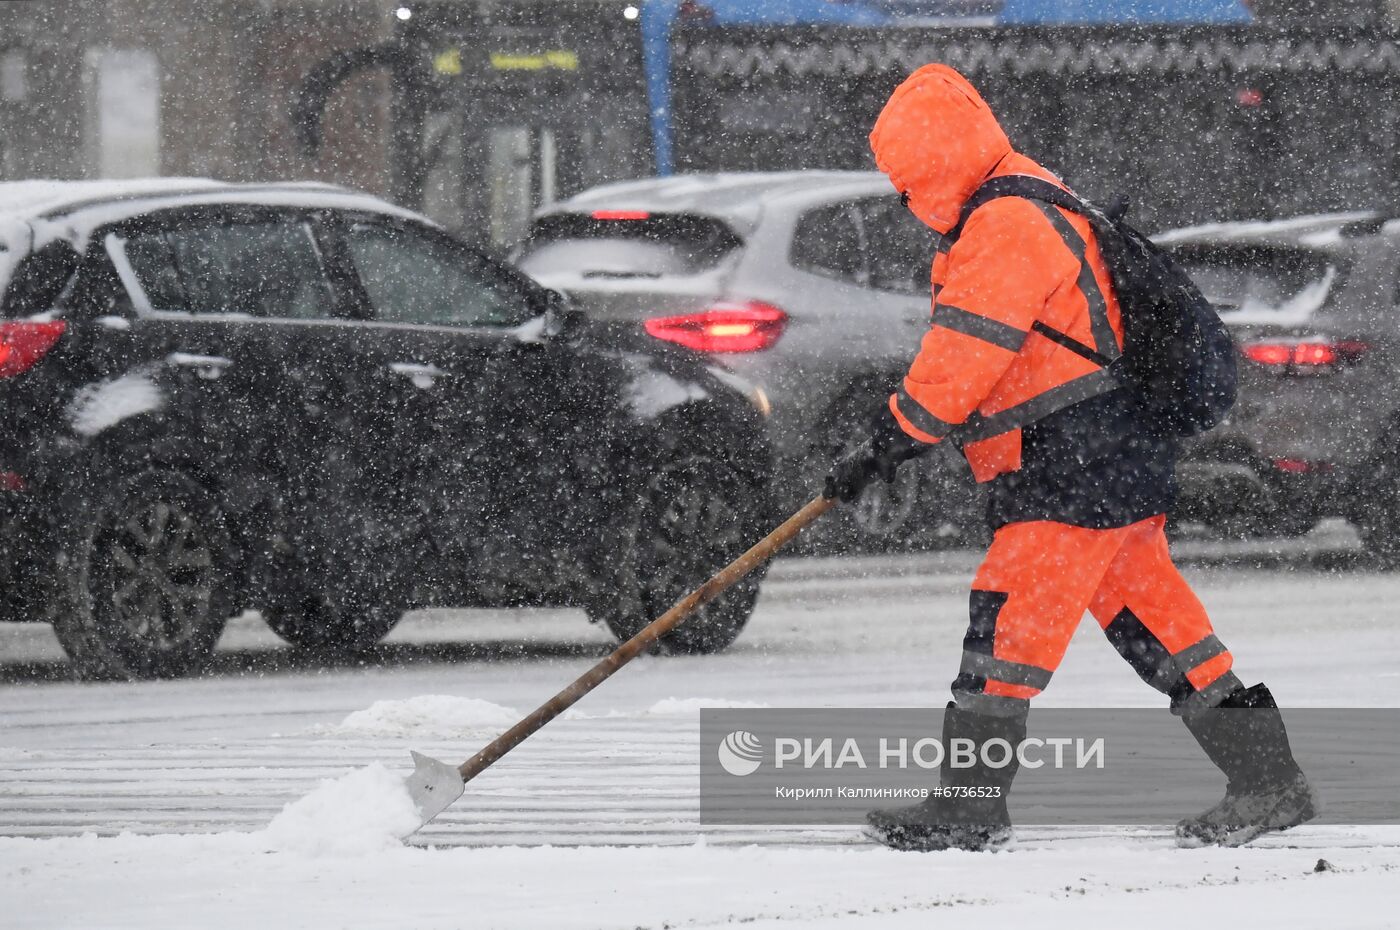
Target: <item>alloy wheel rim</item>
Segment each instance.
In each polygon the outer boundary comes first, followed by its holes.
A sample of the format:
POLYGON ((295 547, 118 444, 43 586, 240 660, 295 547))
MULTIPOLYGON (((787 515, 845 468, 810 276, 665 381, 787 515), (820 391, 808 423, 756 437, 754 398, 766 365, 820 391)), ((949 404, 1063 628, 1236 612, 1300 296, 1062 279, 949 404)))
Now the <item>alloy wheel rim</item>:
POLYGON ((863 532, 873 536, 882 536, 900 529, 907 521, 912 513, 918 498, 919 475, 916 468, 907 466, 896 474, 894 482, 873 481, 865 488, 853 507, 852 519, 863 532))
MULTIPOLYGON (((664 610, 706 579, 742 550, 741 525, 733 508, 724 498, 704 489, 695 462, 656 474, 649 482, 642 516, 654 529, 645 545, 636 549, 639 580, 649 578, 652 590, 661 594, 666 603, 653 605, 653 610, 664 610)), ((707 604, 696 612, 702 614, 709 610, 707 604)))

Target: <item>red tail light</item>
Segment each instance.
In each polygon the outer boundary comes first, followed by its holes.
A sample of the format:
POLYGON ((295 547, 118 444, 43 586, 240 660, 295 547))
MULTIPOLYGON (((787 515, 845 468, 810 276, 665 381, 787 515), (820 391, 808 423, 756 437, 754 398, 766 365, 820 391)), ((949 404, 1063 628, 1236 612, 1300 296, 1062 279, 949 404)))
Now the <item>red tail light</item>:
POLYGON ((1263 92, 1256 88, 1241 88, 1236 91, 1236 101, 1239 106, 1246 108, 1253 108, 1261 106, 1265 100, 1263 92))
POLYGON ((591 219, 606 221, 640 221, 649 219, 651 215, 648 211, 630 210, 596 210, 591 213, 591 219))
POLYGON ((62 321, 42 322, 0 322, 0 378, 12 377, 28 370, 42 358, 55 345, 66 329, 66 323, 62 321))
POLYGON ((1324 372, 1341 363, 1351 364, 1359 360, 1371 348, 1366 343, 1355 341, 1332 341, 1310 340, 1294 342, 1257 342, 1244 345, 1241 350, 1244 356, 1252 361, 1280 371, 1286 370, 1303 374, 1324 372))
POLYGON ((698 351, 716 353, 740 353, 761 351, 774 345, 782 335, 788 318, 782 310, 761 302, 727 302, 714 305, 700 312, 645 320, 644 326, 647 333, 656 338, 679 344, 698 351))
POLYGON ((1333 471, 1334 467, 1332 463, 1311 461, 1307 460, 1287 458, 1272 459, 1272 464, 1279 471, 1291 474, 1329 473, 1333 471))

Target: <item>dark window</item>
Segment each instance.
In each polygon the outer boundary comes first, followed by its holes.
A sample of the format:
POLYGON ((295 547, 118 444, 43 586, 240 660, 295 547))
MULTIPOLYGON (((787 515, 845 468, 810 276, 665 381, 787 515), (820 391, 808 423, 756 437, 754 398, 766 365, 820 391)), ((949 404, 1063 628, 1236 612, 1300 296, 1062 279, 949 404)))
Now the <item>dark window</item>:
POLYGON ((916 295, 929 295, 931 291, 931 267, 935 252, 936 240, 934 233, 901 204, 896 196, 866 200, 857 205, 867 243, 870 287, 916 295))
POLYGON ((521 293, 491 272, 484 262, 465 249, 423 231, 365 223, 352 225, 348 232, 348 249, 376 320, 401 323, 476 326, 514 326, 535 315, 521 293))
POLYGON ((51 310, 81 264, 81 258, 71 245, 62 240, 55 240, 21 259, 12 274, 0 308, 0 317, 20 317, 51 310))
POLYGON ((861 235, 850 205, 840 204, 810 211, 800 217, 796 225, 790 251, 790 261, 793 266, 808 271, 864 285, 867 281, 868 273, 863 260, 861 235))
POLYGON ((127 238, 124 242, 124 251, 126 259, 143 291, 152 310, 161 311, 180 312, 188 309, 185 291, 179 279, 170 245, 162 234, 152 233, 127 238))
POLYGON ((71 285, 60 297, 56 307, 66 315, 71 314, 80 319, 112 314, 127 316, 131 314, 134 308, 127 291, 110 257, 109 251, 93 249, 87 252, 71 285))
POLYGON ((323 318, 333 316, 333 302, 310 227, 302 222, 226 222, 217 226, 185 227, 126 236, 123 243, 125 256, 152 309, 203 314, 239 314, 265 318, 323 318))
POLYGON ((653 278, 696 275, 713 268, 743 243, 736 234, 718 219, 690 214, 650 214, 640 211, 601 211, 597 214, 554 214, 537 219, 516 263, 528 274, 574 273, 586 278, 653 278))
POLYGON ((1325 254, 1304 249, 1243 245, 1212 246, 1184 245, 1172 249, 1173 256, 1227 322, 1296 323, 1305 321, 1322 308, 1339 288, 1341 268, 1325 254))

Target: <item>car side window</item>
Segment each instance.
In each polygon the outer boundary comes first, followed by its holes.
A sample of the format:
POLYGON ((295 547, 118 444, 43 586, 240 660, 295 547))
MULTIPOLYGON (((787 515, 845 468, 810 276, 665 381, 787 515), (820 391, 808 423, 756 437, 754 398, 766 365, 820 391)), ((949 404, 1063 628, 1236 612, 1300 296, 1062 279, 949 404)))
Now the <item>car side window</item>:
POLYGON ((868 245, 869 283, 873 288, 926 297, 931 294, 930 271, 935 252, 936 242, 933 232, 894 197, 880 197, 860 202, 857 207, 868 245))
POLYGON ((802 215, 796 224, 790 249, 790 262, 795 268, 864 285, 869 275, 864 262, 861 233, 854 214, 848 204, 838 204, 812 210, 802 215))
POLYGON ((266 318, 316 319, 334 316, 334 301, 311 227, 304 221, 223 222, 217 225, 180 227, 139 232, 121 237, 124 256, 152 310, 202 314, 235 314, 266 318))
POLYGON ((345 233, 348 253, 367 296, 374 319, 385 322, 469 326, 515 326, 534 315, 521 293, 498 277, 466 251, 423 230, 371 222, 352 222, 345 233))
POLYGON ((151 309, 160 312, 182 312, 190 308, 175 265, 171 248, 162 233, 148 233, 124 238, 122 244, 125 257, 151 309))
POLYGON ((51 311, 82 265, 82 256, 67 242, 59 238, 22 257, 11 271, 8 289, 1 285, 0 318, 11 318, 51 311))

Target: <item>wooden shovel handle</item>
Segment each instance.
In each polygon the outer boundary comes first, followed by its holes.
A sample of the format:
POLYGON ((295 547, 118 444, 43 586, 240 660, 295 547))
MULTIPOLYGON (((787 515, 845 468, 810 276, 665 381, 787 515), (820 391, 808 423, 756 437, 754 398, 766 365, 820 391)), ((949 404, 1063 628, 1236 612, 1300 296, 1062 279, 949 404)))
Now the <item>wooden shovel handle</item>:
POLYGON ((752 547, 692 592, 561 691, 457 768, 464 781, 469 781, 572 705, 674 628, 696 609, 712 600, 768 559, 802 530, 836 504, 835 500, 818 496, 752 547))

